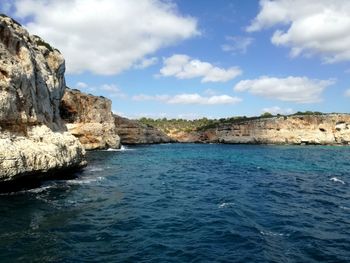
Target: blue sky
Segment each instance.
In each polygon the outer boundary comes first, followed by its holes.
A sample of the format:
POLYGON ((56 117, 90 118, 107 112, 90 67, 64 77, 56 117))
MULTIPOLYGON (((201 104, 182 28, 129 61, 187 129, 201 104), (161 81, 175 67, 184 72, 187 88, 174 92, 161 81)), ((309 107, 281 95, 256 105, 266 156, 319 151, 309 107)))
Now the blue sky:
POLYGON ((64 53, 67 65, 66 82, 69 87, 78 88, 85 92, 108 97, 113 101, 113 111, 132 118, 142 117, 196 118, 205 116, 215 118, 243 115, 259 115, 265 111, 276 113, 292 113, 296 111, 349 112, 350 90, 350 47, 350 6, 348 1, 303 1, 299 0, 263 1, 189 1, 185 0, 169 1, 83 0, 67 1, 16 0, 3 2, 1 8, 3 12, 13 17, 27 27, 30 33, 39 35, 64 53))

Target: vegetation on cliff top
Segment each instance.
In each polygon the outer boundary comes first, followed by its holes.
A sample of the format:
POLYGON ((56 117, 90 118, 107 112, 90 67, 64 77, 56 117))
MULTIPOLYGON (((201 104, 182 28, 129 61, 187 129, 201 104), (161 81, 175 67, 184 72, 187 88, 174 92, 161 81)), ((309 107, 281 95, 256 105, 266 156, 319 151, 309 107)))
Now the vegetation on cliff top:
POLYGON ((14 19, 10 17, 5 14, 1 13, 0 16, 1 17, 7 18, 11 19, 11 21, 19 26, 22 26, 19 22, 14 19))
MULTIPOLYGON (((243 121, 260 119, 284 116, 279 114, 276 115, 266 112, 261 115, 253 117, 239 116, 227 118, 213 119, 204 118, 192 120, 180 119, 173 119, 161 118, 157 119, 147 118, 142 118, 138 120, 142 123, 159 129, 166 133, 172 130, 179 132, 183 132, 200 131, 208 129, 217 127, 221 125, 227 125, 243 121)), ((301 115, 301 116, 314 115, 324 115, 320 112, 307 111, 301 113, 300 111, 288 116, 301 115)))
POLYGON ((48 43, 45 41, 40 37, 36 35, 33 35, 34 39, 35 39, 35 43, 39 46, 43 46, 47 48, 50 52, 57 51, 59 53, 61 53, 58 49, 54 48, 48 43))

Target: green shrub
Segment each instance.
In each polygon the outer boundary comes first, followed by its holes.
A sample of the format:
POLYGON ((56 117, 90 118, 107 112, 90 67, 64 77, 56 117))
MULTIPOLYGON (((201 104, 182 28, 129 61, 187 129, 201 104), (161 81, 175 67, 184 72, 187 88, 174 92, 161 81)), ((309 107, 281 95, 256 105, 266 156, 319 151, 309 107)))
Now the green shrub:
POLYGON ((39 46, 43 46, 47 48, 49 51, 53 52, 54 50, 54 48, 49 44, 43 40, 43 39, 36 35, 34 35, 36 44, 39 46))
POLYGON ((272 114, 268 112, 265 112, 259 116, 263 118, 269 118, 274 116, 272 114))

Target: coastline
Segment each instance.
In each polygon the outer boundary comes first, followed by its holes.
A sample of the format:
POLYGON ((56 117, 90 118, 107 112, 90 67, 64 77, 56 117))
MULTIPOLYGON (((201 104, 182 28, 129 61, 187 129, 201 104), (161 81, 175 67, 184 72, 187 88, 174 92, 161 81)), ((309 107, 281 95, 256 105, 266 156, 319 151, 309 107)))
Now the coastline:
POLYGON ((18 23, 6 16, 0 16, 0 24, 9 39, 0 46, 5 55, 3 59, 9 66, 2 71, 3 102, 0 109, 0 138, 3 142, 0 148, 0 191, 10 188, 20 188, 25 184, 35 184, 43 179, 55 178, 71 174, 85 166, 85 151, 113 149, 120 149, 122 145, 144 145, 168 143, 223 144, 256 145, 350 145, 350 114, 324 114, 317 112, 307 112, 296 115, 265 115, 254 117, 233 117, 224 119, 170 120, 165 119, 157 120, 143 118, 139 120, 133 120, 113 114, 111 100, 105 97, 88 94, 75 89, 69 89, 64 82, 65 62, 61 53, 37 36, 32 36, 18 23), (47 82, 39 81, 46 78, 47 82))

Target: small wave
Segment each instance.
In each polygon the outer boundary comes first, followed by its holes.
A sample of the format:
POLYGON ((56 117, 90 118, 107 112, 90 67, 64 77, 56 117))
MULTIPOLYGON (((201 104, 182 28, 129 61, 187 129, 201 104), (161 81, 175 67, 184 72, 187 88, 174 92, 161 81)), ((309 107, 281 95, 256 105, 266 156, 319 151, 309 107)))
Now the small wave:
POLYGON ((278 233, 269 231, 260 231, 260 234, 264 236, 289 236, 287 235, 282 233, 278 233))
POLYGON ((329 179, 331 180, 329 181, 338 182, 342 184, 344 184, 346 183, 342 180, 336 177, 333 177, 329 179))
POLYGON ((110 148, 109 148, 106 150, 101 150, 104 151, 120 152, 132 150, 134 149, 131 149, 125 146, 121 145, 120 149, 110 148))
POLYGON ((93 166, 89 168, 87 168, 87 171, 92 172, 99 172, 104 171, 104 169, 99 167, 95 167, 93 166))
POLYGON ((341 209, 346 210, 350 210, 350 207, 340 206, 341 209))
POLYGON ((26 190, 20 192, 36 193, 40 193, 45 191, 56 186, 55 184, 51 184, 53 185, 40 186, 42 187, 26 190))
POLYGON ((94 182, 97 182, 102 181, 106 178, 105 177, 99 176, 100 177, 92 178, 82 178, 70 180, 67 180, 66 183, 72 185, 73 185, 90 184, 94 182))
POLYGON ((228 208, 233 206, 235 204, 231 202, 225 202, 223 203, 222 203, 217 207, 222 208, 228 208))

